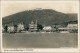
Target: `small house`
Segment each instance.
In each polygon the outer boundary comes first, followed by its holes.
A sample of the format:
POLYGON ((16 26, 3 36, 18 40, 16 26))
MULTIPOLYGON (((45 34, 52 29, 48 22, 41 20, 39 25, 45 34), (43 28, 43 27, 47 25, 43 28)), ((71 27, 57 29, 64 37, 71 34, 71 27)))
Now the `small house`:
POLYGON ((52 28, 50 27, 52 26, 44 26, 43 30, 47 32, 48 30, 50 32, 52 28))
POLYGON ((78 24, 69 24, 67 25, 68 29, 78 29, 78 24))
POLYGON ((14 26, 8 26, 8 31, 9 33, 14 32, 14 26))
POLYGON ((78 24, 68 24, 67 27, 69 32, 73 33, 77 33, 78 31, 78 24))

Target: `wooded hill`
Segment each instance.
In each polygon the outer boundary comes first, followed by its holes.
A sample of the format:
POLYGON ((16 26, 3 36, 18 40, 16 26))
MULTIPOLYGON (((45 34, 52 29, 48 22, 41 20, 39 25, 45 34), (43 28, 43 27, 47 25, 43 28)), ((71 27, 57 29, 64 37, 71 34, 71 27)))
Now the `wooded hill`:
POLYGON ((67 14, 55 11, 56 10, 48 9, 41 9, 39 10, 28 10, 21 12, 19 12, 15 14, 7 16, 2 18, 2 23, 3 25, 8 24, 8 25, 12 23, 17 24, 23 22, 25 26, 28 26, 31 22, 32 21, 36 21, 37 18, 39 24, 46 25, 55 25, 53 24, 65 25, 69 22, 72 21, 76 21, 77 19, 77 14, 67 14))

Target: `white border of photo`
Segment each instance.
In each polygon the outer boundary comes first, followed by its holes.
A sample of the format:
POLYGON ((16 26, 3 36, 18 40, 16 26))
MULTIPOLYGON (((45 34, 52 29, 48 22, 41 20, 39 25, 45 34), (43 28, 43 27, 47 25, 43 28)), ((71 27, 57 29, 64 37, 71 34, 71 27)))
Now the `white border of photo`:
MULTIPOLYGON (((55 53, 56 52, 56 53, 63 52, 63 53, 67 52, 67 53, 71 53, 72 52, 72 53, 79 53, 80 52, 80 41, 79 41, 80 39, 79 33, 80 33, 79 29, 80 30, 79 25, 80 25, 80 21, 79 21, 80 20, 79 15, 80 15, 79 11, 78 11, 78 48, 67 48, 67 47, 64 47, 64 48, 62 47, 62 48, 44 48, 44 49, 43 48, 17 48, 17 49, 16 48, 7 49, 7 48, 4 49, 4 48, 2 48, 2 27, 0 27, 1 31, 0 31, 1 35, 0 35, 0 38, 1 38, 1 52, 37 52, 38 53, 38 52, 49 52, 50 53, 51 52, 55 53)), ((53 1, 14 1, 14 2, 53 2, 53 1)), ((0 14, 0 17, 1 17, 0 19, 1 22, 0 23, 0 25, 2 26, 2 13, 0 14)), ((3 2, 13 2, 13 1, 10 1, 8 0, 8 1, 3 0, 1 1, 2 4, 3 2)), ((71 1, 67 1, 67 2, 71 2, 71 1)), ((73 1, 72 2, 75 2, 75 0, 73 1)), ((77 2, 80 2, 77 0, 77 2)), ((66 2, 66 1, 63 1, 63 2, 66 2)), ((2 11, 2 8, 1 8, 1 11, 2 11)), ((54 0, 55 1, 55 0, 54 0)), ((57 0, 58 1, 58 0, 57 0)), ((62 1, 61 1, 62 2, 62 1)), ((1 6, 2 7, 2 6, 1 6)))

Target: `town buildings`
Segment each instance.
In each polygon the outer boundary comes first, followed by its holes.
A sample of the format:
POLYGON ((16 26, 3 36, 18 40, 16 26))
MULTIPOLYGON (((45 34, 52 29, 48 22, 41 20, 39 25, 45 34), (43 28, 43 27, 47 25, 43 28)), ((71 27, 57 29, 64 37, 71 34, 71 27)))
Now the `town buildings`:
MULTIPOLYGON (((37 32, 39 28, 40 29, 42 29, 38 31, 41 32, 39 31, 50 32, 63 32, 61 33, 65 32, 63 33, 69 33, 67 32, 72 33, 78 33, 78 24, 76 23, 68 23, 67 26, 57 25, 48 26, 50 25, 46 26, 44 26, 43 28, 43 26, 38 24, 37 21, 38 20, 34 21, 36 22, 32 21, 31 22, 29 25, 29 29, 27 31, 32 32, 37 32)), ((8 25, 8 30, 9 34, 11 32, 19 32, 26 31, 25 28, 23 23, 20 23, 16 25, 8 25)))
POLYGON ((72 33, 72 32, 77 33, 78 31, 78 24, 69 24, 67 25, 68 31, 72 33))
POLYGON ((67 25, 68 29, 78 29, 78 24, 69 24, 67 25))
POLYGON ((14 24, 8 25, 8 28, 7 32, 11 33, 16 32, 14 33, 18 32, 22 32, 20 31, 24 30, 24 24, 22 23, 20 23, 16 25, 14 24))
POLYGON ((37 19, 36 22, 34 22, 32 21, 30 25, 29 23, 29 31, 34 32, 32 31, 37 31, 37 19))
POLYGON ((78 31, 78 24, 70 23, 65 27, 59 27, 58 30, 61 31, 67 31, 71 33, 77 33, 78 31))

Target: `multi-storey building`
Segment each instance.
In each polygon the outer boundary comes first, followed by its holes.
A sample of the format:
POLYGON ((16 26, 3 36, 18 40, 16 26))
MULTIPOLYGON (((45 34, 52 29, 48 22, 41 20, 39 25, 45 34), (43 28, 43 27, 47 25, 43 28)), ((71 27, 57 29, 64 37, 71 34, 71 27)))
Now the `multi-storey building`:
POLYGON ((37 19, 36 22, 34 22, 32 21, 30 25, 29 23, 29 31, 34 32, 32 31, 37 31, 37 19))

